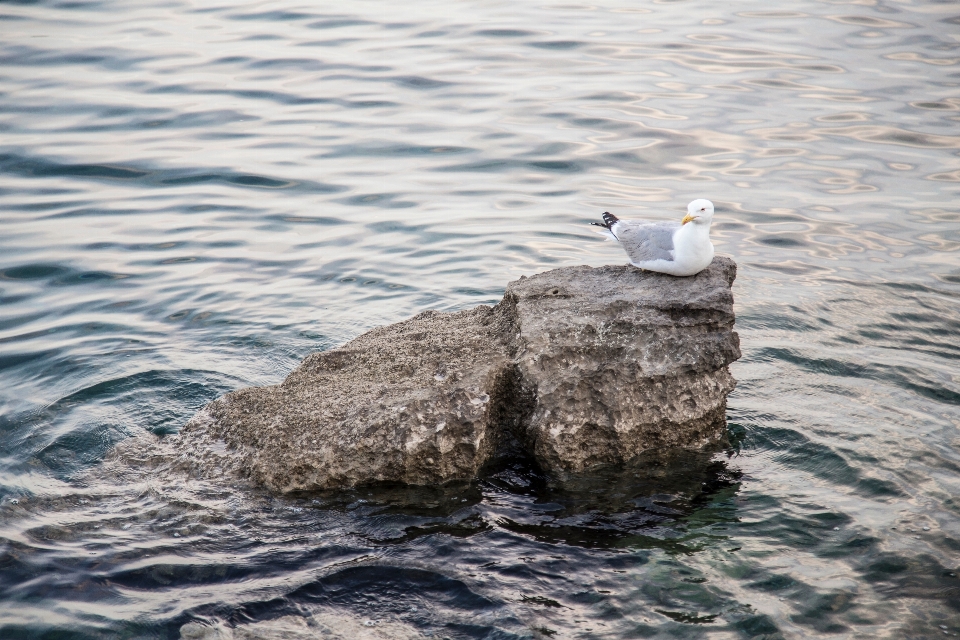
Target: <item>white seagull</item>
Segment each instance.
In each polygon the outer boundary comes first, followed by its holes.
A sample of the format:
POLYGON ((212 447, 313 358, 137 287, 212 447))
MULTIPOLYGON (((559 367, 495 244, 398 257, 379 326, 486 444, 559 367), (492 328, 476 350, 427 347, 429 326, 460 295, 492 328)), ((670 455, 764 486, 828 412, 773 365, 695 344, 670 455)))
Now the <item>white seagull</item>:
POLYGON ((707 199, 698 199, 689 203, 686 216, 679 222, 651 222, 635 220, 621 220, 608 212, 602 213, 604 223, 590 223, 604 228, 609 236, 618 241, 626 252, 632 265, 642 269, 678 276, 689 276, 697 274, 710 264, 714 256, 714 248, 709 237, 710 227, 714 212, 714 204, 707 199))

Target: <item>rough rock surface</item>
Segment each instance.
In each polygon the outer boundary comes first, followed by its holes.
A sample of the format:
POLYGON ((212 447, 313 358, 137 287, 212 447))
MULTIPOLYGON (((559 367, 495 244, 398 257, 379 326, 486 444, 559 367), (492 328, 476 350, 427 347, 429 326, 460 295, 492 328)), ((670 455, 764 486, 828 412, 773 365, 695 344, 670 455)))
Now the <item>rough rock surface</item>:
POLYGON ((732 259, 717 257, 709 268, 693 277, 678 278, 623 266, 561 268, 510 283, 500 304, 456 313, 425 312, 407 321, 370 331, 337 349, 310 355, 280 385, 234 391, 207 405, 182 430, 175 443, 180 463, 208 475, 212 470, 239 473, 276 491, 323 489, 384 481, 429 484, 474 476, 502 451, 519 448, 533 454, 546 472, 579 471, 597 464, 621 462, 651 448, 699 446, 724 434, 726 397, 736 384, 726 366, 740 356, 731 289, 737 268, 732 259))
POLYGON ((536 400, 524 434, 543 468, 580 471, 599 463, 619 463, 647 449, 696 446, 718 437, 725 428, 725 399, 736 384, 726 366, 740 357, 739 338, 733 330, 734 318, 731 285, 735 276, 735 263, 722 257, 695 277, 683 278, 645 272, 632 267, 575 267, 555 270, 510 283, 504 297, 515 300, 522 339, 517 359, 523 384, 536 400))

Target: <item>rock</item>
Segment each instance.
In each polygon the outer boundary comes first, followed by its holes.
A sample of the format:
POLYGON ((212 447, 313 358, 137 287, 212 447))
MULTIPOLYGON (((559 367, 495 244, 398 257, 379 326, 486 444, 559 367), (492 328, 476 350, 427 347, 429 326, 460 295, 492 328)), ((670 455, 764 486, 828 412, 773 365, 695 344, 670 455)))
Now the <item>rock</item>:
POLYGON ((502 453, 519 449, 532 454, 547 473, 576 472, 598 464, 619 463, 650 449, 698 446, 721 437, 725 431, 725 401, 735 384, 727 366, 740 356, 731 289, 737 268, 732 259, 718 258, 697 276, 678 278, 625 266, 562 268, 510 283, 500 304, 454 313, 425 312, 405 322, 375 329, 336 349, 310 355, 280 385, 239 390, 210 403, 188 422, 174 441, 179 463, 205 475, 216 472, 238 473, 279 492, 344 487, 374 482, 429 484, 472 477, 502 453))
POLYGON ((735 263, 721 258, 695 277, 684 278, 655 274, 624 266, 576 267, 555 270, 510 283, 504 295, 517 305, 522 348, 516 356, 522 381, 535 402, 525 435, 537 459, 545 469, 579 471, 600 463, 620 463, 647 449, 697 446, 719 437, 725 430, 726 396, 736 385, 726 366, 740 357, 738 334, 733 332, 734 318, 731 286, 735 276, 735 263))
POLYGON ((202 466, 211 467, 210 454, 231 451, 233 460, 221 460, 220 467, 246 470, 253 480, 279 491, 347 486, 379 480, 423 484, 474 476, 496 448, 498 431, 490 426, 508 421, 516 368, 508 356, 511 350, 503 340, 513 332, 512 309, 483 307, 451 314, 428 311, 404 322, 369 331, 340 348, 308 356, 279 386, 245 389, 228 394, 206 406, 182 429, 179 446, 187 454, 181 459, 201 461, 202 466))

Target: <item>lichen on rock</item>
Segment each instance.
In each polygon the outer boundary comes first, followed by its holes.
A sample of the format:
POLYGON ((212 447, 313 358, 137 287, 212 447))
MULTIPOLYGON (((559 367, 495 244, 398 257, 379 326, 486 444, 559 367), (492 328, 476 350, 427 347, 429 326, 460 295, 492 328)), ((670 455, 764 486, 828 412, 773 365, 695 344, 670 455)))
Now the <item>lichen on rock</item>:
POLYGON ((709 268, 692 277, 678 278, 623 266, 561 268, 509 283, 501 303, 454 313, 424 312, 406 321, 369 331, 339 348, 310 355, 279 385, 238 390, 211 402, 186 424, 173 443, 180 464, 205 475, 210 468, 238 474, 280 492, 344 487, 376 482, 430 484, 473 477, 498 456, 519 451, 532 455, 546 472, 580 471, 598 464, 619 463, 650 449, 698 446, 721 437, 725 429, 725 401, 735 384, 727 366, 740 356, 731 289, 737 268, 731 259, 717 257, 709 268))

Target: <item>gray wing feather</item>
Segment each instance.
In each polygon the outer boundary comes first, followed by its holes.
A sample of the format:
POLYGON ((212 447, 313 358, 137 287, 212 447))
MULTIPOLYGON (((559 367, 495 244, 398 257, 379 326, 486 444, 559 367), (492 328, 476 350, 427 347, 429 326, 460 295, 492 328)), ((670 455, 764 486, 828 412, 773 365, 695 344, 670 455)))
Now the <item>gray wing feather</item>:
POLYGON ((614 232, 632 262, 637 263, 660 259, 673 261, 673 234, 680 227, 680 223, 673 222, 652 223, 622 220, 615 224, 614 232))

